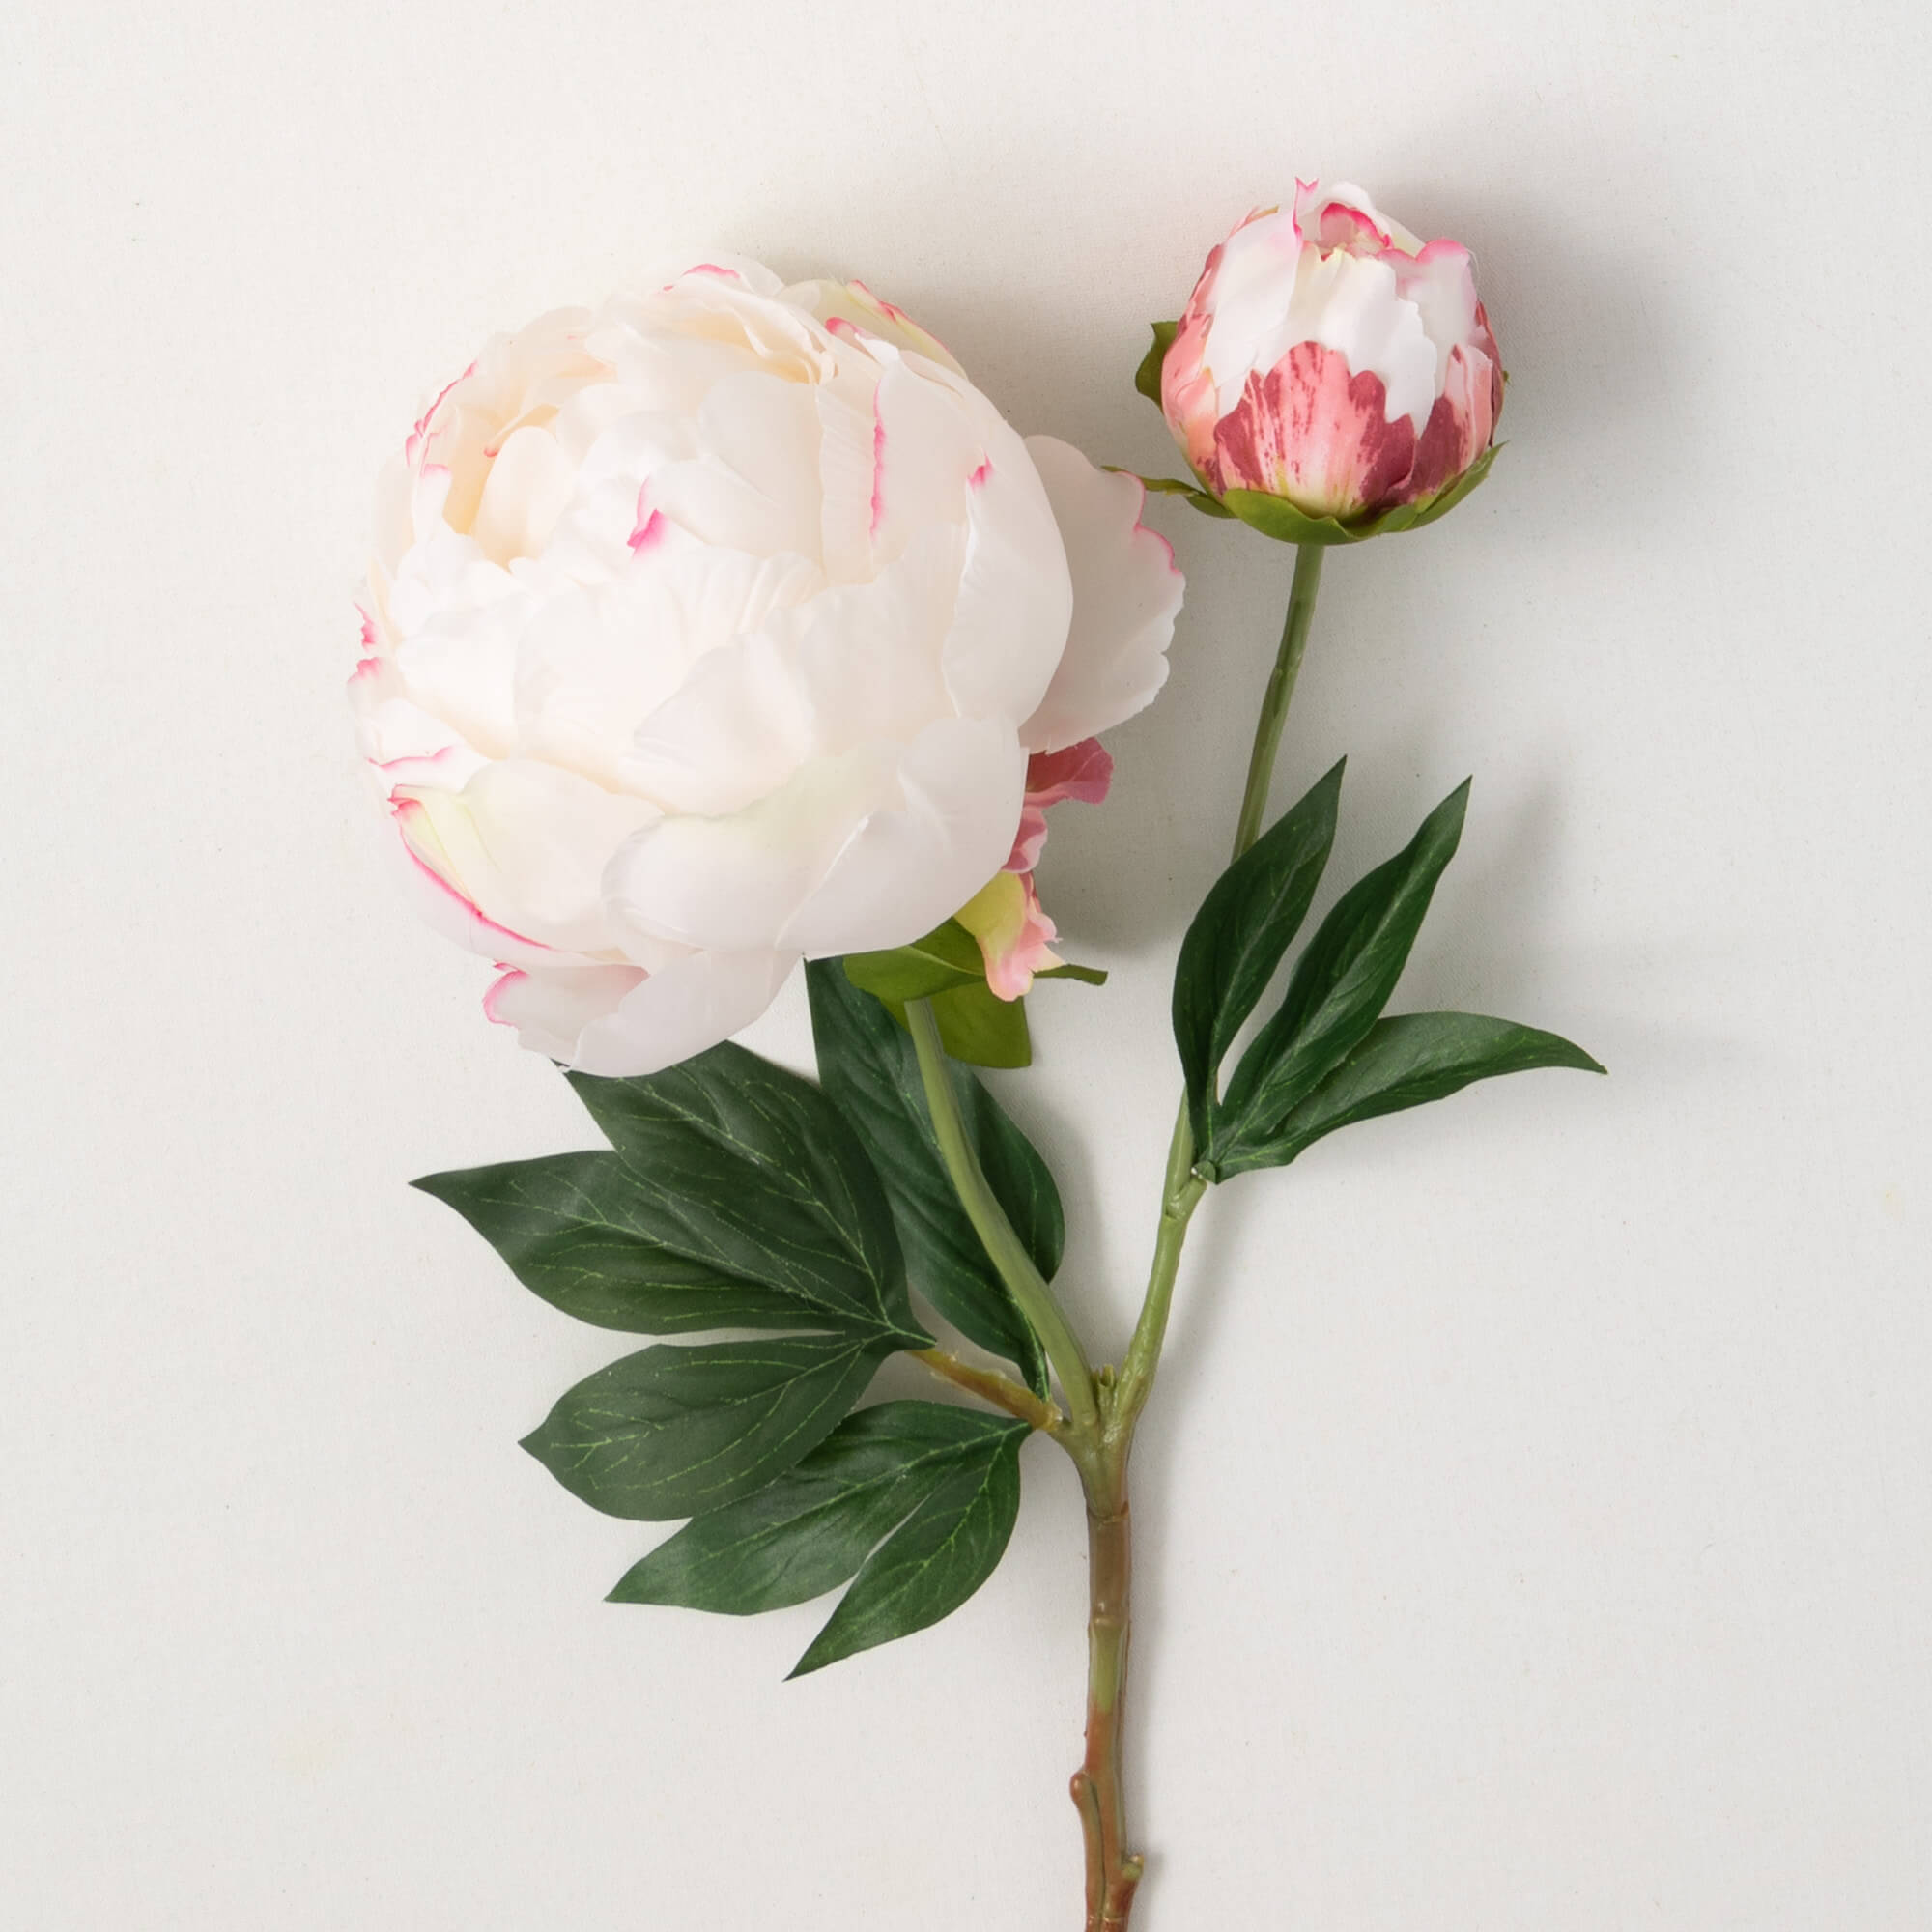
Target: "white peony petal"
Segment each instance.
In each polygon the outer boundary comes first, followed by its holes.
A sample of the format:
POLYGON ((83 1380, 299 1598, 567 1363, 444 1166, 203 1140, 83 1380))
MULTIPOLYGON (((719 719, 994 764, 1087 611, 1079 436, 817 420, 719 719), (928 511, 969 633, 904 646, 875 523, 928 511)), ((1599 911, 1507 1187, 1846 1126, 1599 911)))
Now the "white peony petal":
POLYGON ((871 812, 898 801, 895 748, 877 746, 810 761, 782 786, 743 810, 724 816, 672 815, 637 833, 611 859, 603 886, 615 917, 641 932, 701 948, 751 950, 778 948, 788 923, 871 812))
POLYGON ((822 493, 818 481, 818 420, 812 388, 764 373, 730 376, 712 386, 697 418, 700 454, 695 460, 665 466, 650 478, 651 505, 702 540, 767 556, 784 551, 816 558, 820 551, 822 493))
POLYGON ((420 786, 398 787, 397 796, 414 802, 446 858, 437 869, 488 918, 534 941, 559 949, 592 953, 611 947, 614 940, 602 899, 602 873, 611 854, 659 814, 645 801, 605 791, 586 778, 526 758, 488 763, 458 792, 420 786))
POLYGON ((1292 213, 1280 210, 1244 224, 1224 242, 1203 359, 1215 384, 1217 415, 1226 416, 1237 407, 1249 375, 1272 370, 1297 342, 1313 342, 1341 353, 1352 373, 1376 375, 1384 384, 1386 421, 1408 415, 1419 434, 1434 402, 1438 355, 1415 304, 1400 295, 1395 270, 1384 260, 1337 248, 1324 254, 1315 245, 1302 246, 1292 213))
POLYGON ((943 670, 956 709, 963 716, 1000 716, 1015 721, 1029 717, 1043 699, 1064 650, 1073 610, 1073 589, 1066 554, 1044 486, 1022 440, 1003 422, 986 425, 987 459, 968 482, 968 539, 953 622, 943 650, 943 670))
POLYGON ((1021 729, 1021 741, 1031 753, 1060 750, 1111 727, 1144 708, 1159 691, 1168 673, 1167 652, 1185 585, 1168 542, 1139 523, 1146 493, 1136 477, 1099 470, 1078 449, 1054 438, 1035 436, 1026 443, 1053 507, 1073 580, 1073 611, 1066 645, 1042 702, 1021 729))
POLYGON ((872 582, 837 586, 790 609, 774 611, 759 633, 712 652, 640 726, 618 766, 624 785, 672 810, 721 815, 739 810, 784 783, 811 756, 841 753, 871 741, 907 742, 951 705, 938 667, 959 576, 960 534, 944 526, 929 528, 872 582))
POLYGON ((580 1036, 596 1021, 608 1019, 647 976, 634 966, 595 965, 508 970, 493 986, 484 999, 484 1011, 492 1021, 518 1029, 520 1045, 569 1065, 578 1065, 580 1036))
POLYGON ((484 555, 499 565, 540 554, 571 495, 575 473, 548 426, 522 426, 509 435, 492 463, 470 532, 484 555))
POLYGON ((931 929, 962 905, 1001 868, 1010 849, 1024 798, 1026 757, 1009 724, 997 720, 945 720, 930 725, 906 751, 895 773, 897 798, 876 810, 850 839, 817 887, 781 930, 781 943, 812 957, 902 945, 931 929))
POLYGON ((637 1077, 658 1072, 732 1036, 762 1014, 799 961, 797 953, 757 951, 721 952, 700 950, 657 970, 626 995, 614 1010, 584 1025, 570 1059, 583 1072, 611 1077, 637 1077))
POLYGON ((888 361, 877 386, 870 534, 878 556, 895 557, 920 531, 938 522, 965 523, 967 483, 986 460, 985 425, 999 419, 988 404, 961 384, 944 383, 895 355, 888 361))
POLYGON ((876 337, 901 351, 917 354, 956 373, 964 374, 949 350, 897 306, 879 298, 864 284, 814 280, 789 286, 782 292, 785 299, 799 304, 839 335, 851 329, 862 336, 876 337))
POLYGON ((518 743, 524 753, 579 770, 606 786, 656 794, 650 785, 636 781, 628 763, 637 727, 675 695, 699 662, 763 623, 772 612, 808 598, 820 582, 815 567, 796 556, 757 557, 688 542, 681 546, 654 544, 638 555, 623 580, 592 588, 563 586, 531 621, 519 652, 514 688, 518 743))

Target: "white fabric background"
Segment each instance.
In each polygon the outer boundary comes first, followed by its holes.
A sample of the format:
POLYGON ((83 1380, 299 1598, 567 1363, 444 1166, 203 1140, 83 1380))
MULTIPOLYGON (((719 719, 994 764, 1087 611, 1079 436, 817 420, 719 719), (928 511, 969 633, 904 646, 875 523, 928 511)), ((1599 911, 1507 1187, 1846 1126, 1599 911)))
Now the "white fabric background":
MULTIPOLYGON (((1465 771, 1478 776, 1468 833, 1398 1002, 1492 1009, 1574 1034, 1614 1076, 1533 1075, 1351 1133, 1203 1211, 1137 1472, 1142 1580, 1131 1749, 1146 1932, 1235 1924, 1399 1932, 1922 1927, 1932 1888, 1932 1386, 1926 547, 1928 28, 1918 5, 1038 0, 988 4, 29 5, 0 20, 0 553, 5 554, 4 1478, 0 1816, 12 1923, 57 1928, 912 1928, 1070 1932, 1084 1562, 1070 1471, 1037 1443, 1020 1531, 991 1585, 937 1631, 791 1687, 780 1682, 823 1606, 741 1624, 599 1601, 655 1532, 592 1515, 514 1446, 567 1383, 623 1348, 543 1308, 410 1176, 591 1140, 559 1078, 477 1015, 487 972, 411 922, 354 761, 341 696, 376 462, 485 335, 691 245, 866 277, 935 329, 1018 422, 1142 469, 1176 463, 1130 373, 1224 228, 1303 172, 1356 178, 1412 227, 1471 242, 1513 380, 1494 478, 1444 526, 1332 557, 1277 798, 1351 753, 1338 880, 1382 856, 1465 771)), ((1193 588, 1160 705, 1118 734, 1115 802, 1058 812, 1042 884, 1076 952, 1115 970, 1107 991, 1039 990, 1039 1067, 1000 1090, 1055 1157, 1073 1224, 1068 1292, 1096 1349, 1125 1340, 1177 1078, 1164 1015, 1174 946, 1222 854, 1291 559, 1257 537, 1163 506, 1193 588)), ((787 996, 752 1043, 801 1059, 804 1002, 787 996)))

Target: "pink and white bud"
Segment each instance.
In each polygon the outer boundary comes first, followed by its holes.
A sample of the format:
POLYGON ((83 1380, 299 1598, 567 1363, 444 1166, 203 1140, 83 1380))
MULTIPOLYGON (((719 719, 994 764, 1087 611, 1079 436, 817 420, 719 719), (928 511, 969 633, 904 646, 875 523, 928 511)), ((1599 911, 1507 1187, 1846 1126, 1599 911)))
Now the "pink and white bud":
POLYGON ((1463 476, 1491 445, 1504 389, 1497 347, 1476 289, 1470 253, 1453 240, 1422 241, 1382 214, 1359 187, 1298 183, 1293 207, 1253 213, 1209 256, 1161 365, 1161 407, 1200 482, 1217 497, 1236 489, 1282 498, 1304 516, 1350 523, 1435 497, 1463 476))

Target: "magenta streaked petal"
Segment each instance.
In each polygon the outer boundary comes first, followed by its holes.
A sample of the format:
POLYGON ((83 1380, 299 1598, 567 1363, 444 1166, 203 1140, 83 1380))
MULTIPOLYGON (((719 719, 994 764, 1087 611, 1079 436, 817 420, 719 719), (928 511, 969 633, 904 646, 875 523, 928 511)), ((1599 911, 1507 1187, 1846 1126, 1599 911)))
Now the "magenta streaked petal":
POLYGON ((1035 753, 1028 762, 1027 800, 1030 806, 1043 808, 1068 799, 1096 804, 1105 801, 1114 774, 1114 758, 1096 737, 1090 737, 1061 750, 1035 753))
POLYGON ((1415 457, 1416 434, 1406 415, 1386 421, 1384 384, 1374 374, 1351 375, 1344 355, 1313 343, 1297 344, 1265 377, 1251 375, 1240 405, 1215 428, 1221 488, 1243 488, 1282 497, 1311 516, 1351 517, 1391 499, 1408 475, 1415 457))

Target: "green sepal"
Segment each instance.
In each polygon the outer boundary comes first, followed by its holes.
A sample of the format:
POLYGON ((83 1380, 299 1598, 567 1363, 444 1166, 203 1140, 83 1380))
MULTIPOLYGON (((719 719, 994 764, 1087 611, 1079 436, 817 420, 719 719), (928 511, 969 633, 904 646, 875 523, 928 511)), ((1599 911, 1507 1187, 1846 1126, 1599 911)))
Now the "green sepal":
POLYGON ((1033 1055, 1023 1000, 1002 1001, 986 984, 983 955, 975 937, 953 918, 920 939, 895 949, 845 955, 842 968, 853 984, 880 999, 899 1026, 905 1027, 905 1004, 915 998, 929 998, 947 1054, 963 1064, 1008 1069, 1029 1066, 1033 1055))
MULTIPOLYGON (((856 988, 835 961, 812 961, 806 973, 821 1083, 858 1135, 886 1190, 914 1284, 939 1313, 976 1344, 1018 1365, 1029 1386, 1042 1396, 1048 1389, 1045 1354, 969 1220, 939 1151, 915 1049, 904 1028, 895 1025, 880 1001, 856 988)), ((1065 1240, 1065 1221, 1058 1192, 1045 1162, 973 1073, 955 1064, 950 1069, 969 1141, 999 1202, 1043 1279, 1051 1280, 1060 1266, 1065 1240)))
POLYGON ((1139 393, 1159 408, 1162 404, 1161 374, 1165 357, 1179 330, 1179 323, 1176 321, 1157 321, 1151 324, 1152 343, 1137 369, 1134 379, 1134 386, 1139 393))
POLYGON ((894 1535, 950 1489, 954 1529, 979 1527, 959 1502, 975 1490, 1004 1507, 1007 1470, 1012 1471, 1011 1503, 1017 1503, 1017 1452, 1029 1429, 1024 1423, 947 1405, 902 1400, 858 1410, 792 1469, 741 1501, 696 1519, 630 1570, 610 1595, 612 1602, 681 1606, 744 1616, 802 1603, 879 1568, 907 1585, 889 1600, 872 1584, 845 1628, 842 1638, 829 1626, 798 1667, 800 1672, 934 1622, 963 1603, 990 1573, 1011 1530, 1011 1512, 979 1529, 976 1560, 944 1568, 928 1560, 916 1577, 894 1535))
POLYGON ((1070 962, 1064 962, 1059 965, 1037 971, 1034 977, 1037 980, 1064 980, 1097 987, 1107 984, 1109 976, 1106 970, 1070 962))
POLYGON ((1273 539, 1293 544, 1351 544, 1380 535, 1422 527, 1446 514, 1484 482, 1502 444, 1493 444, 1484 450, 1459 478, 1431 497, 1394 507, 1374 516, 1345 521, 1331 517, 1310 517, 1283 498, 1270 494, 1236 488, 1223 492, 1220 500, 1228 512, 1273 539))
POLYGON ((1344 761, 1339 762, 1216 880, 1186 931, 1177 963, 1172 1005, 1173 1029, 1183 1070, 1195 1145, 1206 1151, 1210 1146, 1210 1111, 1217 1097, 1218 1070, 1242 1025, 1263 995, 1306 915, 1329 857, 1335 834, 1344 761))
POLYGON ((1216 518, 1231 519, 1236 514, 1210 494, 1195 485, 1175 478, 1138 476, 1137 472, 1123 472, 1137 474, 1137 478, 1150 494, 1178 496, 1183 497, 1198 511, 1216 518))
POLYGON ((984 959, 977 939, 955 919, 949 919, 920 939, 895 948, 844 955, 844 970, 854 985, 900 1008, 907 1002, 985 980, 984 959))
POLYGON ((766 1485, 815 1448, 848 1413, 885 1357, 900 1343, 863 1333, 798 1335, 691 1346, 659 1345, 614 1362, 569 1389, 523 1445, 571 1492, 606 1514, 636 1520, 664 1520, 696 1515, 724 1506, 766 1485))
POLYGON ((1287 1164, 1319 1140, 1344 1126, 1444 1098, 1473 1082, 1527 1070, 1560 1067, 1603 1073, 1606 1070, 1587 1052, 1555 1035, 1504 1020, 1454 1012, 1429 1012, 1379 1019, 1338 1066, 1288 1113, 1268 1139, 1241 1146, 1220 1162, 1221 1175, 1287 1164))
POLYGON ((1240 1150, 1270 1140, 1283 1118, 1366 1036, 1393 993, 1439 879, 1459 844, 1470 785, 1466 780, 1428 816, 1406 848, 1357 882, 1336 902, 1294 965, 1281 1005, 1244 1052, 1215 1118, 1208 1160, 1226 1172, 1240 1150))

